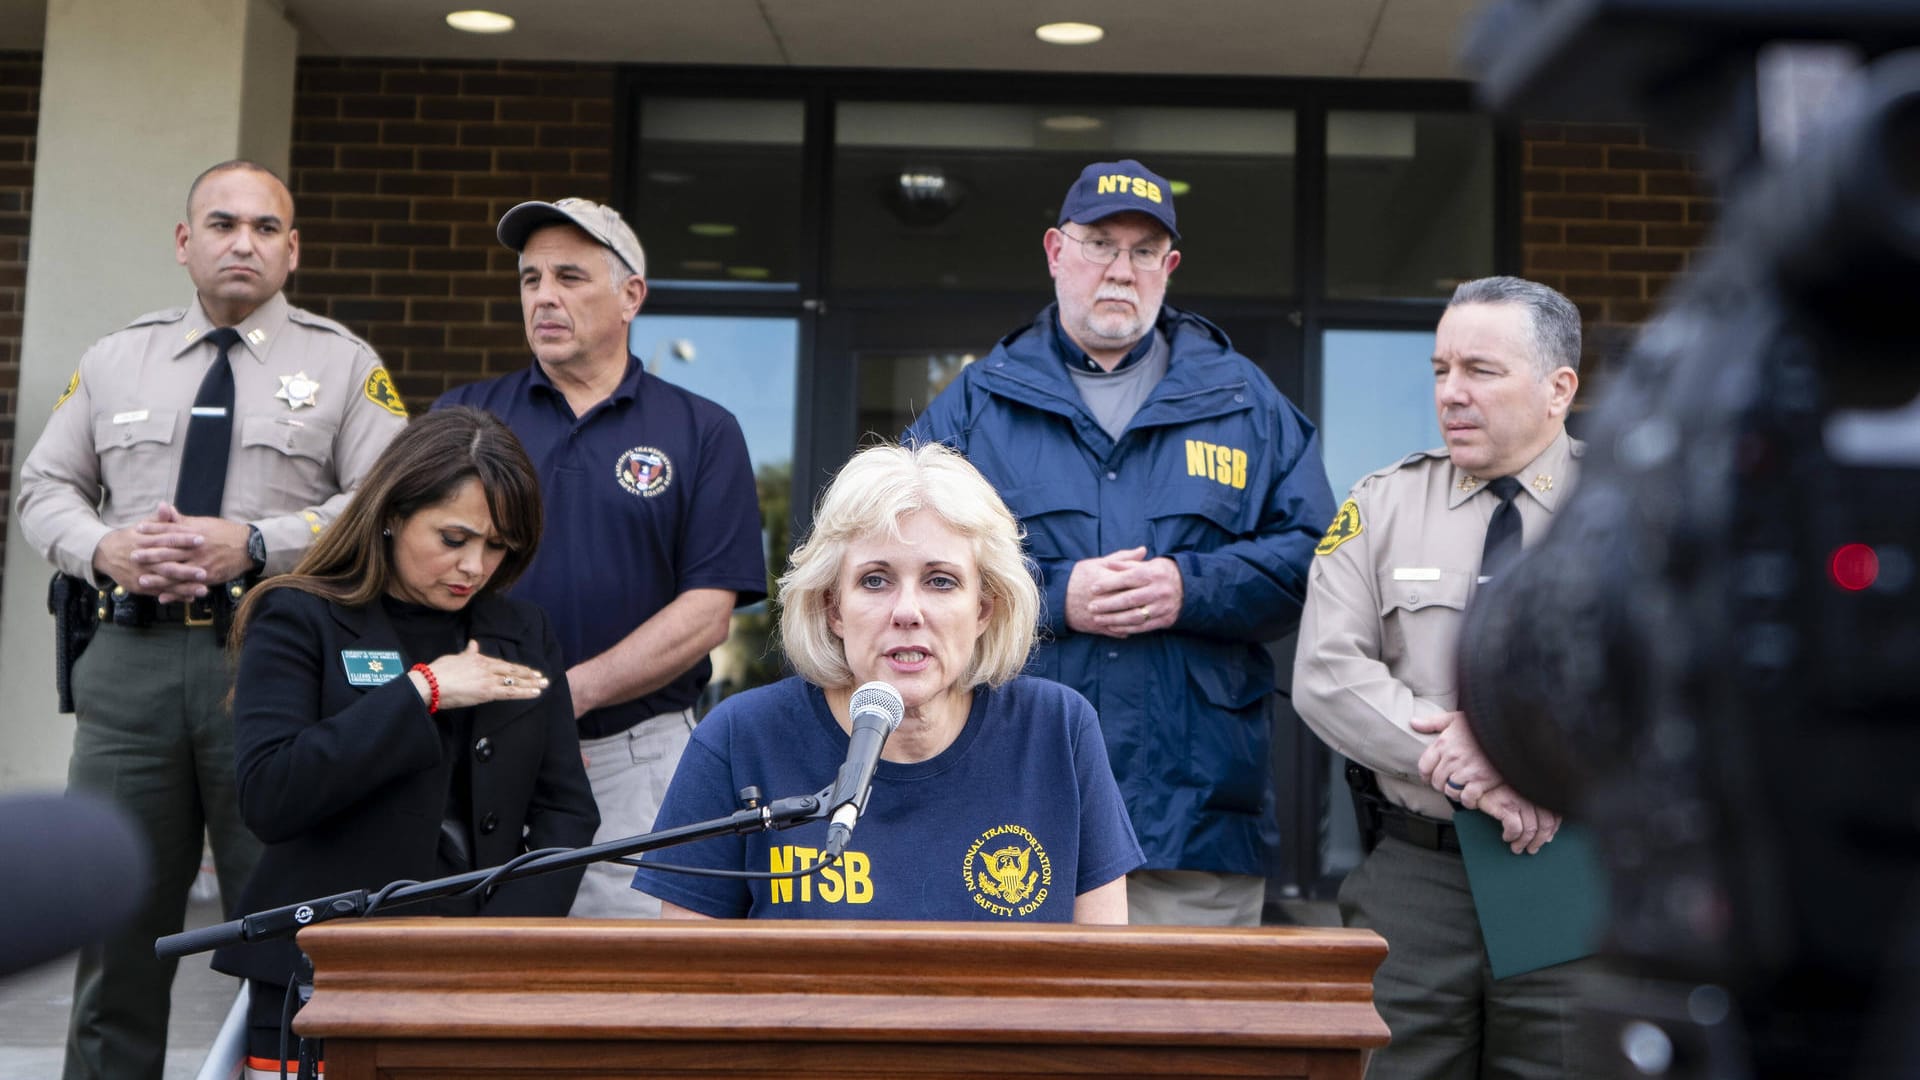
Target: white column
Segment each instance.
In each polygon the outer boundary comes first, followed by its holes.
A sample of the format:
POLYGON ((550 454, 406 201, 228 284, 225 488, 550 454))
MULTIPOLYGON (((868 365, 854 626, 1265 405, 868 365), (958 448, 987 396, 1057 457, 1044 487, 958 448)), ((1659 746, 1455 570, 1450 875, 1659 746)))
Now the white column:
MULTIPOLYGON (((58 0, 48 4, 22 339, 12 490, 18 491, 19 469, 86 347, 142 313, 187 303, 193 286, 172 257, 172 227, 184 217, 187 187, 203 168, 226 159, 249 157, 285 175, 289 156, 297 33, 274 0, 58 0)), ((0 597, 0 791, 63 786, 72 737, 72 718, 56 714, 51 620, 44 607, 50 566, 27 544, 10 514, 7 532, 4 595, 0 597)))

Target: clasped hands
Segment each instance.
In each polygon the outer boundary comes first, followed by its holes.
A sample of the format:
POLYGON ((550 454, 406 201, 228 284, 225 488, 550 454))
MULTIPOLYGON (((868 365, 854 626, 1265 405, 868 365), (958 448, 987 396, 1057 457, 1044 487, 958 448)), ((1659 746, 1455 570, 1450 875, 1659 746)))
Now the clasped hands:
POLYGON ((1066 623, 1077 632, 1121 638, 1170 628, 1179 616, 1184 596, 1179 568, 1169 556, 1147 560, 1145 547, 1137 547, 1075 562, 1068 581, 1066 601, 1066 623))
POLYGON ((92 561, 96 571, 131 592, 151 596, 163 603, 188 601, 206 596, 211 588, 247 575, 254 565, 247 553, 248 524, 220 518, 181 515, 171 503, 160 503, 149 517, 108 534, 97 547, 92 561))
POLYGON ((1422 778, 1442 794, 1465 807, 1486 813, 1502 824, 1502 838, 1515 853, 1535 853, 1555 836, 1561 824, 1560 816, 1533 803, 1516 793, 1492 766, 1479 746, 1465 714, 1457 711, 1412 719, 1413 730, 1436 736, 1418 760, 1422 778))

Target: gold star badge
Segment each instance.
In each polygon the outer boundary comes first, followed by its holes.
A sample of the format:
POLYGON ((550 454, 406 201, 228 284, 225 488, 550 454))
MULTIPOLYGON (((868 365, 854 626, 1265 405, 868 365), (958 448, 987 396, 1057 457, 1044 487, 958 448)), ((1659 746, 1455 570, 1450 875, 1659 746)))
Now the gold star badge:
POLYGON ((1543 473, 1536 475, 1532 482, 1532 486, 1538 492, 1545 494, 1553 489, 1553 479, 1550 475, 1543 473))
POLYGON ((384 671, 384 667, 382 662, 378 660, 369 660, 368 667, 370 671, 377 673, 384 671))
POLYGON ((1461 476, 1457 486, 1459 491, 1466 492, 1471 492, 1475 490, 1481 481, 1471 475, 1461 476))
POLYGON ((279 375, 281 387, 273 396, 287 402, 291 410, 296 410, 303 406, 314 407, 319 386, 318 382, 309 378, 303 370, 293 375, 279 375))

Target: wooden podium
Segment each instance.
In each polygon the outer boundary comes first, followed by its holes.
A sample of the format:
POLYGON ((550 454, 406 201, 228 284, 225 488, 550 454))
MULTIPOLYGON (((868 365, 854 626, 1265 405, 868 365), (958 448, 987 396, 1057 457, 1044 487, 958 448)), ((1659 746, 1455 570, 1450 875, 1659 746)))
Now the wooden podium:
POLYGON ((1389 1032, 1371 1005, 1371 978, 1387 947, 1373 932, 1306 928, 1198 929, 912 923, 398 919, 315 926, 298 938, 316 966, 315 995, 294 1024, 303 1035, 325 1037, 328 1080, 449 1080, 456 1077, 948 1077, 1263 1077, 1360 1078, 1364 1048, 1385 1045, 1389 1032))

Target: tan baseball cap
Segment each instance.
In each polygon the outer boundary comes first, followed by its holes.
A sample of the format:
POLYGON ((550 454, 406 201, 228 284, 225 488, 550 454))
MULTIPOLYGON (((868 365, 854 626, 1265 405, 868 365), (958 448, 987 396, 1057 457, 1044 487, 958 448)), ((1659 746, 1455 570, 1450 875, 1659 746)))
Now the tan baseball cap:
POLYGON ((504 245, 517 252, 522 251, 529 236, 540 227, 556 223, 567 223, 577 226, 598 242, 611 250, 637 275, 645 277, 645 261, 642 247, 636 235, 614 208, 588 200, 569 197, 553 202, 528 201, 514 206, 501 217, 496 228, 497 237, 504 245))

